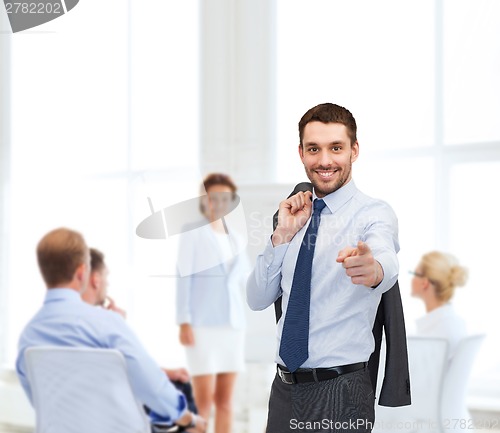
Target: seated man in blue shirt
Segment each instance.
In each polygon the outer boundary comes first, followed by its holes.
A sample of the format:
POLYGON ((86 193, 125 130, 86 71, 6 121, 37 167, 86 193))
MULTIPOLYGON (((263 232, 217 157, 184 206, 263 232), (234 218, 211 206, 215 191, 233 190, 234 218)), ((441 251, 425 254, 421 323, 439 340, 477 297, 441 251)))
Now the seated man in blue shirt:
POLYGON ((102 307, 120 314, 126 320, 126 311, 118 307, 112 298, 108 294, 108 277, 109 271, 104 259, 104 254, 99 250, 95 248, 90 248, 90 264, 91 268, 88 287, 82 294, 82 299, 89 304, 102 307))
POLYGON ((120 315, 102 308, 96 308, 82 301, 81 296, 87 286, 90 273, 90 257, 89 250, 81 234, 65 228, 59 228, 48 233, 42 238, 37 247, 37 256, 39 267, 48 290, 42 307, 25 328, 21 335, 19 343, 19 352, 16 367, 20 381, 28 397, 32 402, 32 391, 26 372, 24 353, 28 347, 44 345, 107 348, 119 350, 125 357, 131 385, 136 398, 161 419, 171 421, 193 433, 203 433, 206 429, 206 421, 189 411, 184 395, 175 389, 164 373, 147 352, 120 315))
MULTIPOLYGON (((125 319, 126 317, 126 311, 117 306, 113 299, 108 294, 108 277, 109 271, 105 259, 104 253, 95 248, 90 248, 90 259, 91 271, 87 288, 82 295, 82 299, 90 305, 101 307, 119 314, 125 319)), ((176 388, 180 390, 186 397, 189 410, 193 412, 197 413, 197 409, 194 400, 189 372, 184 368, 171 369, 161 368, 172 382, 176 388)))

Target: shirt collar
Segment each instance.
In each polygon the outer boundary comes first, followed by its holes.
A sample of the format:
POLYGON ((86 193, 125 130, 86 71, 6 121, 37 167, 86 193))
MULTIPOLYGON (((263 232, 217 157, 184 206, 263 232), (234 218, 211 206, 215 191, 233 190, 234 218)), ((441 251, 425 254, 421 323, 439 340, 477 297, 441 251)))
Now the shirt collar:
POLYGON ((80 294, 75 290, 68 288, 54 288, 52 289, 48 289, 46 294, 44 303, 66 300, 74 302, 76 301, 83 302, 80 294))
MULTIPOLYGON (((327 207, 331 213, 335 213, 337 211, 346 203, 353 197, 358 190, 352 178, 348 183, 344 185, 339 189, 322 198, 325 202, 327 207)), ((313 199, 318 198, 313 190, 313 199)))

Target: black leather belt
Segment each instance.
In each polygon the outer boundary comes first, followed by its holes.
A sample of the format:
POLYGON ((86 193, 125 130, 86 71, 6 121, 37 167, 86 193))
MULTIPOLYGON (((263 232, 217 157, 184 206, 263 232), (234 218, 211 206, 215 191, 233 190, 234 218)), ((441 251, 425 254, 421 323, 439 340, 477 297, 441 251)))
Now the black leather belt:
POLYGON ((277 371, 278 375, 284 383, 289 384, 316 382, 333 379, 341 375, 361 370, 367 366, 367 362, 361 362, 352 364, 327 368, 303 369, 299 369, 293 373, 284 367, 278 364, 277 367, 277 371))

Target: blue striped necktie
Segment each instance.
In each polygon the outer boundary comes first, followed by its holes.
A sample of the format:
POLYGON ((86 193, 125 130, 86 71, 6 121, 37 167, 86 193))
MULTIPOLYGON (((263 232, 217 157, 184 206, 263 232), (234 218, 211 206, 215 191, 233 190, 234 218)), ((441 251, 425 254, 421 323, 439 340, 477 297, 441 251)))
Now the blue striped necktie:
POLYGON ((312 265, 318 229, 320 223, 321 213, 326 204, 322 199, 315 199, 313 206, 313 214, 309 225, 304 236, 298 255, 293 278, 292 285, 282 332, 279 354, 289 371, 293 372, 299 368, 308 358, 309 354, 308 350, 309 330, 310 298, 312 265))

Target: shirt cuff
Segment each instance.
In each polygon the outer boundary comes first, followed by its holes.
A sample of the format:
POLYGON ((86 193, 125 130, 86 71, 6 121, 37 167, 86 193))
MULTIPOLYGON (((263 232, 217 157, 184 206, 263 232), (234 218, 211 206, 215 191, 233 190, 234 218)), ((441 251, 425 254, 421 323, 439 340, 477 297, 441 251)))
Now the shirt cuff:
POLYGON ((168 426, 172 425, 179 419, 187 413, 188 407, 186 399, 184 395, 178 391, 179 396, 177 409, 177 413, 175 417, 160 415, 153 411, 154 410, 149 410, 149 416, 152 424, 161 425, 168 425, 168 426))
POLYGON ((383 293, 391 289, 396 282, 398 277, 399 267, 397 259, 394 254, 386 253, 376 255, 375 260, 379 262, 380 266, 382 267, 383 277, 381 281, 377 286, 372 288, 372 289, 383 293))
POLYGON ((187 313, 185 314, 178 314, 176 318, 176 323, 179 325, 186 323, 191 324, 191 314, 187 313))
POLYGON ((289 245, 289 243, 281 244, 275 247, 274 247, 270 238, 263 253, 264 258, 264 262, 266 266, 270 271, 275 270, 280 268, 282 264, 289 245))

